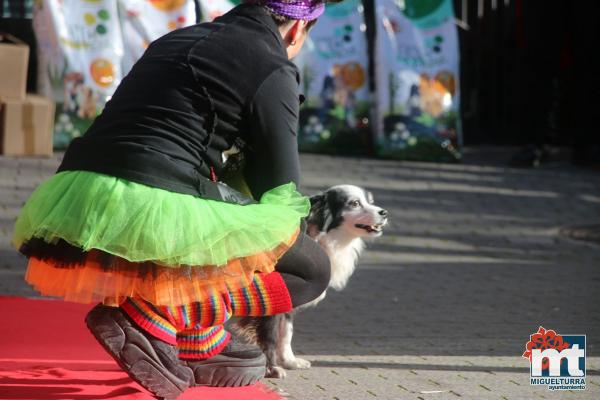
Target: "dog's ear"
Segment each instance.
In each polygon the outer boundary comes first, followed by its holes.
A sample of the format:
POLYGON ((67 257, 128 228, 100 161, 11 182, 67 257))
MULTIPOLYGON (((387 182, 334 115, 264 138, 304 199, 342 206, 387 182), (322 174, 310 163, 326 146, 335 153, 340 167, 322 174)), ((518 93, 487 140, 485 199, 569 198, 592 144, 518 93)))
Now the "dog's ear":
POLYGON ((322 231, 329 214, 328 207, 327 198, 324 193, 321 193, 310 197, 311 208, 307 221, 307 225, 316 227, 318 231, 322 231))
POLYGON ((309 199, 311 206, 311 210, 318 206, 319 204, 324 202, 325 198, 325 195, 322 193, 311 196, 309 199))

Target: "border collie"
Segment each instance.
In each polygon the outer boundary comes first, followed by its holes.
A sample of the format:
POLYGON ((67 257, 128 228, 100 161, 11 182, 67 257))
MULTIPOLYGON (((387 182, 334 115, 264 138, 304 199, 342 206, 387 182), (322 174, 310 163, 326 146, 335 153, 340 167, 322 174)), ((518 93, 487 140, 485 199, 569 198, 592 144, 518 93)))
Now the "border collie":
MULTIPOLYGON (((338 185, 330 188, 310 198, 311 208, 307 221, 307 234, 319 243, 329 256, 331 263, 331 275, 329 287, 338 291, 344 288, 355 269, 358 258, 365 246, 363 239, 379 237, 388 221, 388 214, 386 210, 375 205, 372 194, 362 188, 351 185, 338 185)), ((324 299, 326 291, 316 299, 309 303, 295 309, 291 313, 259 318, 245 318, 238 322, 237 327, 240 332, 255 339, 264 351, 267 359, 267 370, 266 377, 283 378, 286 374, 284 369, 303 369, 310 368, 310 362, 294 355, 291 345, 293 332, 293 316, 295 312, 314 306, 324 299)))

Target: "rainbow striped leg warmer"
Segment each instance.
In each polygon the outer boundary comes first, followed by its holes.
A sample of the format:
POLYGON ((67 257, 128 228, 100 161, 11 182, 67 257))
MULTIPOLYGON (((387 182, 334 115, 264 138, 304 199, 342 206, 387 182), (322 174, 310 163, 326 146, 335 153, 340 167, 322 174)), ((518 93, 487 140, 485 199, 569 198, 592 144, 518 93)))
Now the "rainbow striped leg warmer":
POLYGON ((121 304, 121 309, 141 328, 153 336, 177 347, 180 359, 189 360, 207 359, 220 353, 230 340, 230 334, 224 329, 223 324, 232 316, 266 316, 291 311, 292 305, 291 298, 283 279, 279 273, 273 272, 268 274, 255 274, 251 284, 244 288, 223 294, 216 293, 203 302, 198 302, 177 306, 156 306, 144 300, 136 298, 129 298, 121 304))

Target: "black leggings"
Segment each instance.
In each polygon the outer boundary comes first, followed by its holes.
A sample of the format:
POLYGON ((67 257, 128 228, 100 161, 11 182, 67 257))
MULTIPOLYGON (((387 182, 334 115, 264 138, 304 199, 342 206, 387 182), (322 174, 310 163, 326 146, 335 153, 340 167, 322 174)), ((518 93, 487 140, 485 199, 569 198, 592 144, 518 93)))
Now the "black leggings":
POLYGON ((331 269, 329 258, 323 249, 315 241, 305 234, 301 233, 296 241, 293 245, 278 262, 275 268, 282 276, 290 294, 294 308, 307 303, 319 297, 325 290, 329 284, 331 269))

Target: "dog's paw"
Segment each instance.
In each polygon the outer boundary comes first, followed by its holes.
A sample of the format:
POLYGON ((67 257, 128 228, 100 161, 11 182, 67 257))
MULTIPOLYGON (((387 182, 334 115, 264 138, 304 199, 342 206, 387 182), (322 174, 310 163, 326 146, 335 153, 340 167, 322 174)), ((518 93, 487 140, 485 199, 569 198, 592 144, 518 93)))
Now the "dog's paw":
POLYGON ((284 368, 292 370, 299 369, 309 369, 311 366, 311 362, 307 360, 300 358, 295 357, 295 358, 288 360, 282 360, 281 364, 284 368))
POLYGON ((284 379, 286 377, 286 373, 284 369, 282 367, 276 366, 267 367, 265 377, 268 378, 284 379))

